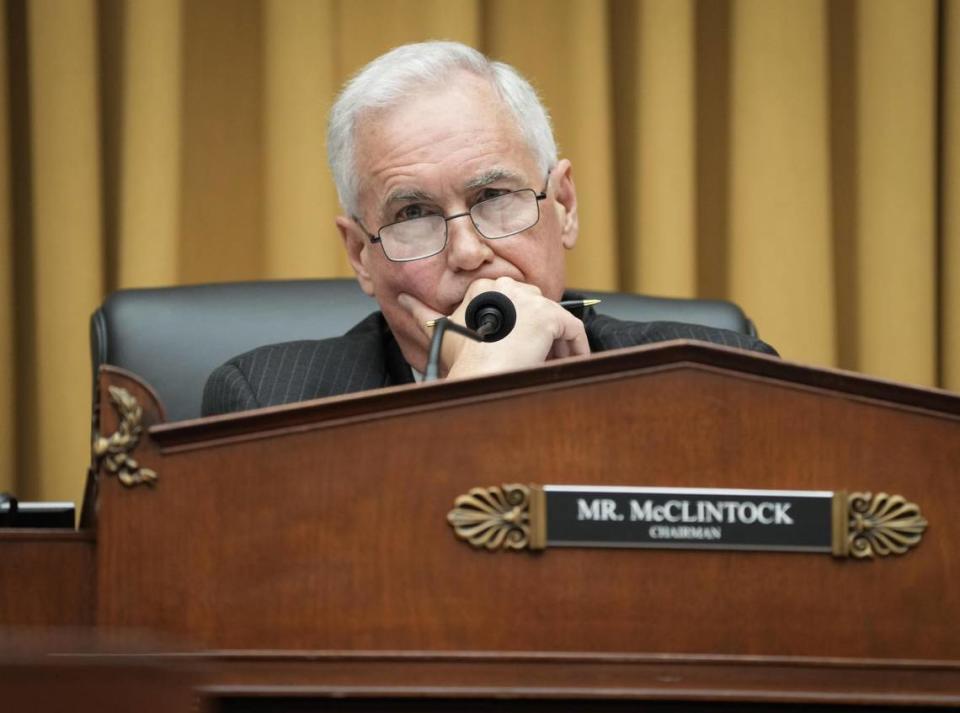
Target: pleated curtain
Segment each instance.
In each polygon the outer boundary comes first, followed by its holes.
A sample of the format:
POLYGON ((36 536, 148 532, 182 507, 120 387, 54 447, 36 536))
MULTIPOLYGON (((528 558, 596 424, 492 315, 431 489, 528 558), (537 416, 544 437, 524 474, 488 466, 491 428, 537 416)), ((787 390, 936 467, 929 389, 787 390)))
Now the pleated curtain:
POLYGON ((5 0, 0 15, 0 451, 0 488, 27 498, 79 500, 89 455, 91 386, 87 319, 107 293, 122 288, 248 279, 349 276, 333 223, 338 207, 324 156, 325 115, 341 83, 367 61, 397 44, 433 38, 460 40, 515 65, 534 82, 552 113, 562 154, 572 159, 581 207, 581 239, 570 259, 568 285, 676 296, 724 298, 739 302, 785 359, 960 391, 960 0, 100 0, 5 0))

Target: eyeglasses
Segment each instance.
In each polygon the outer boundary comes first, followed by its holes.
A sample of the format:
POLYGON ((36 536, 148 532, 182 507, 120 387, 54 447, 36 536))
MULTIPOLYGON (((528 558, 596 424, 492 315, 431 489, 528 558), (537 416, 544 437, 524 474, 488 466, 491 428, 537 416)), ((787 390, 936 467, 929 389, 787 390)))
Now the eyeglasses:
POLYGON ((397 262, 413 261, 433 256, 443 251, 447 245, 448 235, 447 223, 451 220, 469 215, 473 224, 482 237, 492 240, 508 237, 529 229, 540 220, 539 201, 546 199, 546 186, 540 194, 529 188, 513 191, 480 201, 473 205, 469 211, 448 216, 438 215, 429 215, 396 222, 381 227, 376 236, 369 233, 355 216, 354 219, 367 235, 372 244, 379 243, 388 259, 397 262))

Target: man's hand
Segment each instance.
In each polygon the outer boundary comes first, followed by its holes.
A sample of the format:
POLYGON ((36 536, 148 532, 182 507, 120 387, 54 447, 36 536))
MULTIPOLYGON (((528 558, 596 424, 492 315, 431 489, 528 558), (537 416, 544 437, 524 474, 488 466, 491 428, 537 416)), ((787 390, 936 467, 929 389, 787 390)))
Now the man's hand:
MULTIPOLYGON (((518 369, 539 364, 550 359, 591 353, 582 322, 555 302, 544 297, 536 286, 520 283, 507 276, 495 280, 479 279, 470 285, 462 302, 451 315, 447 315, 451 321, 463 325, 467 306, 474 297, 486 291, 497 291, 503 293, 514 303, 517 313, 517 322, 511 333, 499 341, 490 343, 474 342, 451 331, 445 333, 441 359, 440 373, 446 372, 448 378, 469 377, 518 369)), ((401 295, 398 301, 417 321, 428 336, 432 336, 433 328, 424 326, 427 322, 445 316, 437 312, 410 295, 401 295)))

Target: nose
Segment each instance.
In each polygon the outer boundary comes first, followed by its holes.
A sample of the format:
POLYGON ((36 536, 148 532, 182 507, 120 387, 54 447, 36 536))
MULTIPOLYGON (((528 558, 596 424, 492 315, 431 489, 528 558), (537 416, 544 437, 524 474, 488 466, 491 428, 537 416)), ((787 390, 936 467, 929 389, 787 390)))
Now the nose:
POLYGON ((488 241, 480 235, 470 218, 468 213, 450 217, 447 222, 448 238, 448 244, 446 252, 448 265, 453 271, 470 271, 475 270, 493 258, 493 252, 488 241))

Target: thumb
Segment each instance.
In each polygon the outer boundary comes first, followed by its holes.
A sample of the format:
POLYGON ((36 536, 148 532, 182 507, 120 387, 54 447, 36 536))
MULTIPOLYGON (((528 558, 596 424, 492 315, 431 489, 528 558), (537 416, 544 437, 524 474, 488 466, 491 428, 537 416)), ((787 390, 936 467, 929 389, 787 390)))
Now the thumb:
POLYGON ((398 304, 413 317, 424 333, 429 336, 432 334, 433 330, 432 326, 427 326, 428 322, 438 319, 444 315, 428 306, 415 297, 405 293, 400 293, 397 297, 398 304))

